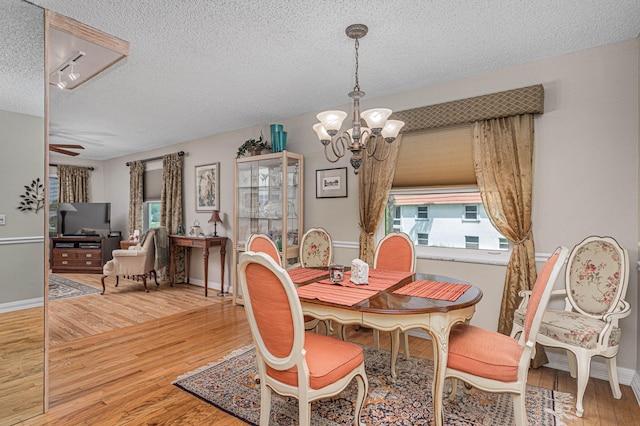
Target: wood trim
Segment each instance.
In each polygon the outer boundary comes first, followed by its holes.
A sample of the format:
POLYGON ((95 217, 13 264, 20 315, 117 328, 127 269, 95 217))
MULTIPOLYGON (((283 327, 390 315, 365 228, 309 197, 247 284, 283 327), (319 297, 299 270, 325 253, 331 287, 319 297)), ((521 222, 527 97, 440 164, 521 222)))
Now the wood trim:
POLYGON ((118 53, 124 57, 130 56, 130 44, 126 41, 105 33, 101 31, 59 14, 48 10, 47 13, 49 17, 49 26, 56 29, 63 31, 118 53))

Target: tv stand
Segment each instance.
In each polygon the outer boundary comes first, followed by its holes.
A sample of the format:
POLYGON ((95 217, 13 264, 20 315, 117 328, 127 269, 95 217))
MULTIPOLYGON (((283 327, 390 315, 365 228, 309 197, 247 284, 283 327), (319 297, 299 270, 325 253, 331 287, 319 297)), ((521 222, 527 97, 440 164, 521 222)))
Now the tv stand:
POLYGON ((119 248, 120 237, 98 237, 76 236, 51 237, 50 252, 50 267, 53 273, 94 273, 101 274, 105 263, 112 259, 112 251, 119 248))

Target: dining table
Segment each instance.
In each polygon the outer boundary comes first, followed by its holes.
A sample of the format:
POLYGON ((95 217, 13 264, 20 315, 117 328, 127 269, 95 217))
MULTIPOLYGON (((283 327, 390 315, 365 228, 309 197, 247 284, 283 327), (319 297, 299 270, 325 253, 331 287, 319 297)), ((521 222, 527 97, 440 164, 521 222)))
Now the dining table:
MULTIPOLYGON (((354 284, 350 279, 350 271, 345 272, 342 281, 332 283, 326 268, 297 268, 289 271, 289 275, 296 286, 303 313, 324 321, 333 321, 342 325, 357 325, 391 332, 395 330, 406 332, 412 329, 424 329, 432 339, 434 372, 432 387, 432 396, 434 408, 434 425, 443 425, 443 413, 442 409, 445 374, 447 365, 449 332, 454 324, 469 321, 475 312, 475 307, 482 297, 482 291, 475 285, 453 278, 439 275, 374 269, 369 270, 367 284, 354 284)), ((392 333, 391 376, 396 377, 395 366, 400 342, 397 333, 392 333)))

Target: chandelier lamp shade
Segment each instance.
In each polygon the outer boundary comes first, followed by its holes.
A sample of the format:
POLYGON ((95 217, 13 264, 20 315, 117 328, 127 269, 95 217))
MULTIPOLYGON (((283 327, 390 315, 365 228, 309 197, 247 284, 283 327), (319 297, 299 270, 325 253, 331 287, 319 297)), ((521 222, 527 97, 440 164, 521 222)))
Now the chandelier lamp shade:
POLYGON ((341 133, 342 125, 348 114, 343 111, 335 110, 325 111, 317 114, 317 119, 321 122, 315 124, 313 128, 324 147, 325 156, 329 162, 334 163, 346 155, 347 149, 352 153, 350 161, 356 175, 362 163, 364 154, 378 161, 385 161, 389 156, 390 148, 384 145, 393 143, 404 125, 404 122, 397 120, 389 120, 393 110, 382 108, 370 109, 360 113, 360 99, 365 96, 365 92, 360 90, 359 81, 359 39, 365 36, 368 32, 368 26, 361 24, 355 24, 347 27, 345 31, 348 37, 355 40, 355 85, 353 90, 347 95, 353 99, 353 114, 352 127, 341 133), (367 127, 362 126, 361 119, 365 120, 367 127))

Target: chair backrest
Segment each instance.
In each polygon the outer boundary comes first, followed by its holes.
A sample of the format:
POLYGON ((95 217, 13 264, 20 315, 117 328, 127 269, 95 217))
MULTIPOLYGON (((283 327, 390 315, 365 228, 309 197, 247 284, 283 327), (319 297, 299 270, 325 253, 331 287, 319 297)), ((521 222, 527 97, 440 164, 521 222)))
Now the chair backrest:
POLYGON ((521 341, 534 343, 547 305, 553 288, 568 255, 568 248, 560 246, 554 252, 545 263, 537 277, 534 287, 530 296, 524 321, 524 330, 521 341))
POLYGON ((377 269, 394 270, 411 272, 415 272, 416 264, 414 243, 407 234, 399 232, 394 232, 386 235, 377 245, 374 260, 373 267, 377 269))
POLYGON ((282 262, 280 256, 279 251, 277 247, 273 241, 267 235, 263 234, 253 233, 249 238, 246 248, 247 251, 258 252, 264 253, 268 255, 275 260, 278 265, 282 267, 282 262))
POLYGON ((301 267, 324 267, 329 266, 332 262, 332 241, 330 236, 327 231, 322 228, 311 228, 305 232, 300 243, 299 256, 301 267))
POLYGON ((287 272, 283 269, 269 256, 264 253, 247 252, 240 254, 238 270, 239 281, 244 297, 244 304, 251 330, 259 356, 267 365, 276 370, 285 370, 303 361, 304 327, 302 310, 296 290, 287 272))
POLYGON ((599 318, 615 309, 620 301, 625 297, 629 278, 629 262, 627 250, 619 245, 617 241, 610 237, 590 236, 574 247, 569 257, 565 279, 565 283, 568 301, 576 311, 591 317, 599 318))

